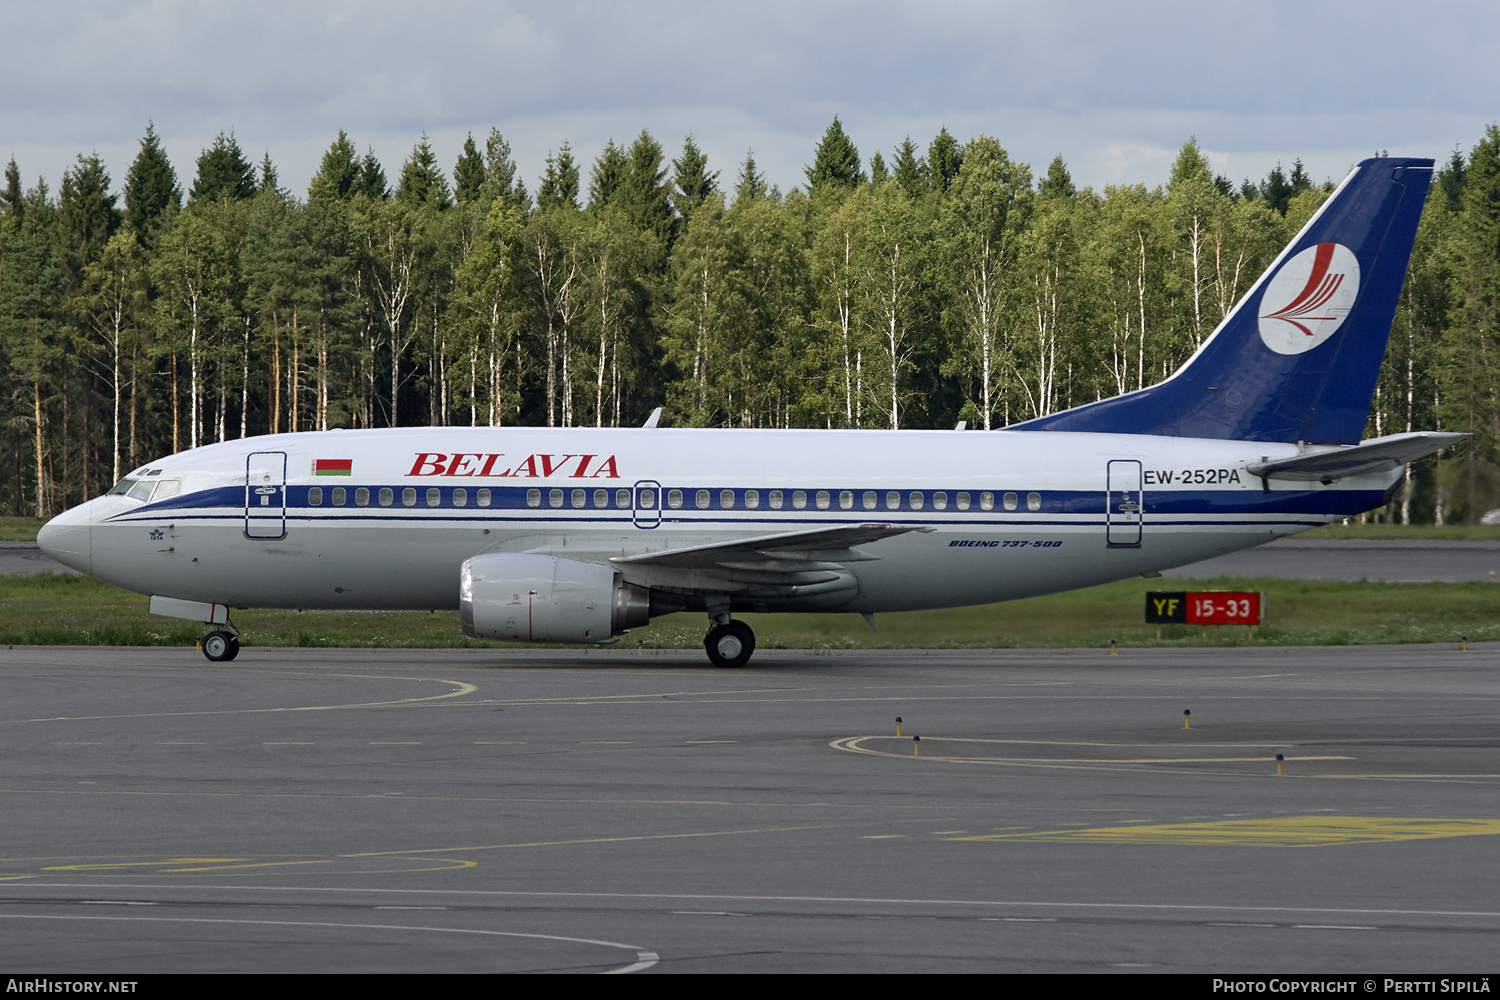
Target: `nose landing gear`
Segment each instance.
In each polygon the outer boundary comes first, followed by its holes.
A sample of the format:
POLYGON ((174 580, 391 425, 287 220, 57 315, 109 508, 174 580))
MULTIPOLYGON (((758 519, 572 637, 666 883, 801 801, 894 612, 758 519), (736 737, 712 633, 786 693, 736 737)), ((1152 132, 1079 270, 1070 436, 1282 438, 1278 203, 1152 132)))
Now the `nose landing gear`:
POLYGON ((755 648, 755 637, 750 627, 743 622, 730 620, 717 625, 709 631, 704 641, 709 659, 715 666, 725 668, 739 668, 748 663, 755 648))

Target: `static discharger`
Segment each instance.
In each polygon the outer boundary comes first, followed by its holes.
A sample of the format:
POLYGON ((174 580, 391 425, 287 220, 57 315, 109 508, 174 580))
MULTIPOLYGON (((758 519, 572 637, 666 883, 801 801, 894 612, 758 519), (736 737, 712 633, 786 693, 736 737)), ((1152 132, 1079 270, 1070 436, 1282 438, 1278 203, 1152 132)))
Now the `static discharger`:
POLYGON ((920 736, 913 736, 914 757, 919 756, 920 742, 920 736))
POLYGON ((1184 718, 1184 729, 1190 729, 1190 710, 1185 709, 1183 714, 1184 718))
POLYGON ((1284 755, 1279 753, 1276 756, 1276 765, 1278 777, 1283 775, 1283 767, 1284 755))
POLYGON ((895 720, 896 726, 896 736, 900 738, 901 734, 902 718, 897 716, 895 720))

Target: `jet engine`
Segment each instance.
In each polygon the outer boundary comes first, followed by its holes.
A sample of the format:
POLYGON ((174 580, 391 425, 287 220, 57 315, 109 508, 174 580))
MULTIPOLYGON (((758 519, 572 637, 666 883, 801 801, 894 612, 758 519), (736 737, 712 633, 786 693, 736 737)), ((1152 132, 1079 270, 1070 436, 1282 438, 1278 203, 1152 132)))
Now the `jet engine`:
POLYGON ((472 557, 461 565, 460 612, 463 633, 469 637, 505 641, 553 643, 603 643, 633 627, 646 624, 650 616, 650 590, 628 583, 612 567, 543 555, 492 553, 472 557))

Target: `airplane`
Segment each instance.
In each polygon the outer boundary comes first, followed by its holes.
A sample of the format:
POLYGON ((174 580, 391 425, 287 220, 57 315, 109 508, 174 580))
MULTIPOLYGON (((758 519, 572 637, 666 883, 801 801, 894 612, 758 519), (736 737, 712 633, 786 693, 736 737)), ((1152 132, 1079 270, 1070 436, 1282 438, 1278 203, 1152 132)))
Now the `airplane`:
POLYGON ((51 519, 37 536, 42 551, 75 570, 149 597, 151 612, 206 623, 201 649, 210 661, 232 660, 240 647, 230 608, 458 609, 464 635, 501 642, 606 644, 660 615, 684 610, 707 613, 706 653, 716 667, 741 667, 755 651, 754 634, 737 612, 814 612, 879 613, 985 604, 1144 576, 1280 538, 1386 504, 1406 464, 1467 436, 1419 431, 1360 441, 1433 168, 1433 160, 1384 157, 1361 161, 1179 371, 1157 385, 990 432, 657 428, 658 410, 643 428, 413 427, 282 434, 217 443, 165 457, 133 471, 109 492, 51 519))

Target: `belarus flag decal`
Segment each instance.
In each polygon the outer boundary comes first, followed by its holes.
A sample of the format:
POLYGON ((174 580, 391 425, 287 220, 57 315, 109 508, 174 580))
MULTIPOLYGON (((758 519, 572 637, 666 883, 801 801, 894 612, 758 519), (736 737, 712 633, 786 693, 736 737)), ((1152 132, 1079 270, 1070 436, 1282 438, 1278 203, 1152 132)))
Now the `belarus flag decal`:
POLYGON ((352 476, 352 459, 316 459, 313 470, 315 476, 352 476))

